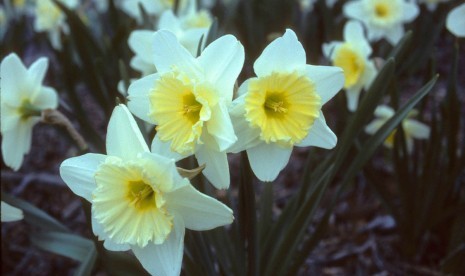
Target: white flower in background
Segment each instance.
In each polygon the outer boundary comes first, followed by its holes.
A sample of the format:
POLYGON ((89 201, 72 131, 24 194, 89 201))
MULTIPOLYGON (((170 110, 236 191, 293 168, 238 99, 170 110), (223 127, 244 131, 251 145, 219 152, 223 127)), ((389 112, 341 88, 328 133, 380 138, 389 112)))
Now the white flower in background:
MULTIPOLYGON (((52 0, 37 0, 36 4, 35 13, 36 19, 35 17, 34 28, 36 32, 47 32, 50 41, 53 48, 60 50, 62 46, 61 39, 61 32, 67 33, 69 32, 69 28, 65 20, 65 15, 58 6, 54 4, 52 0)), ((67 8, 72 9, 76 8, 78 4, 78 0, 60 0, 67 8)))
MULTIPOLYGON (((173 9, 174 7, 175 0, 124 0, 121 5, 121 9, 126 13, 133 18, 140 24, 141 24, 143 20, 139 5, 141 5, 145 11, 149 16, 160 16, 164 11, 169 9, 173 9)), ((181 14, 186 7, 189 0, 180 0, 178 8, 181 14)))
POLYGON ((447 17, 446 22, 446 26, 449 31, 453 34, 458 37, 465 37, 465 3, 456 7, 450 11, 447 17))
MULTIPOLYGON (((405 136, 407 150, 410 154, 413 150, 413 139, 428 139, 430 134, 430 127, 416 120, 410 118, 417 115, 419 113, 415 110, 412 110, 408 116, 402 122, 402 126, 405 136)), ((375 134, 396 112, 390 107, 385 105, 381 105, 376 108, 374 114, 376 118, 370 123, 365 127, 365 132, 369 134, 375 134)), ((396 131, 395 129, 387 138, 384 143, 385 146, 389 148, 393 148, 396 131)))
POLYGON ((362 88, 368 89, 375 77, 377 73, 374 62, 369 60, 372 50, 369 42, 365 39, 361 23, 351 20, 344 27, 344 42, 340 42, 338 41, 323 45, 323 52, 325 56, 331 60, 334 66, 341 67, 344 72, 345 81, 344 86, 346 92, 348 108, 351 111, 355 111, 358 105, 359 98, 362 88))
POLYGON ((413 21, 417 16, 419 12, 417 4, 412 2, 408 2, 404 0, 355 0, 346 3, 343 8, 344 15, 349 18, 355 19, 361 21, 366 26, 368 39, 371 41, 377 41, 384 37, 390 44, 394 45, 401 39, 404 33, 404 29, 403 24, 413 21))
POLYGON ((339 1, 337 0, 326 0, 326 4, 328 8, 329 7, 332 8, 336 3, 337 2, 339 1))
POLYGON ((6 203, 2 201, 1 202, 1 222, 9 222, 21 220, 24 218, 23 213, 21 209, 17 208, 6 203))
POLYGON ((294 32, 288 29, 282 37, 278 38, 269 44, 254 64, 254 70, 257 76, 246 80, 239 88, 239 97, 235 99, 230 109, 231 116, 238 141, 229 151, 236 152, 246 150, 251 167, 256 176, 263 181, 273 181, 288 162, 294 146, 302 147, 315 146, 330 149, 336 145, 337 137, 326 124, 321 108, 329 100, 343 87, 344 81, 343 71, 339 67, 306 65, 306 52, 294 32))
POLYGON ((426 4, 428 10, 433 11, 436 9, 438 4, 443 3, 448 1, 450 0, 418 0, 418 3, 422 4, 420 3, 426 4))
POLYGON ((58 104, 58 99, 56 91, 52 88, 41 85, 48 66, 48 59, 44 58, 40 58, 28 68, 25 67, 17 55, 13 53, 4 58, 0 66, 1 114, 2 154, 5 164, 15 170, 19 169, 23 161, 24 154, 29 152, 31 144, 33 126, 41 120, 41 111, 47 109, 55 109, 58 104))
POLYGON ((152 143, 152 150, 178 159, 194 154, 199 164, 206 164, 204 174, 215 187, 223 189, 229 187, 230 179, 228 162, 225 150, 233 144, 236 138, 228 112, 228 107, 232 101, 234 84, 242 68, 244 61, 244 48, 233 35, 226 35, 212 42, 202 53, 198 58, 194 58, 177 40, 174 34, 164 29, 155 33, 153 61, 158 71, 131 84, 128 92, 129 96, 128 108, 138 117, 148 122, 156 125, 157 133, 152 143))
MULTIPOLYGON (((202 36, 206 37, 209 28, 212 22, 212 18, 209 12, 205 10, 197 11, 195 5, 195 0, 193 0, 188 11, 182 16, 178 17, 170 10, 165 11, 160 18, 157 29, 170 31, 175 34, 179 42, 194 56, 196 56, 200 40, 202 36)), ((156 68, 153 61, 154 42, 153 40, 155 31, 145 30, 135 30, 130 34, 128 41, 129 46, 135 55, 130 62, 130 66, 134 69, 141 72, 143 76, 151 74, 156 72, 156 68)))
POLYGON ((92 204, 92 226, 94 234, 104 241, 104 247, 109 250, 116 251, 132 250, 143 266, 151 275, 180 275, 183 253, 185 228, 193 230, 208 230, 231 223, 233 219, 232 210, 217 200, 199 192, 190 183, 188 179, 180 176, 175 165, 175 161, 154 153, 150 153, 147 145, 132 116, 124 105, 119 105, 114 110, 109 122, 106 141, 107 155, 91 153, 65 160, 60 167, 60 175, 74 193, 84 198, 92 204))

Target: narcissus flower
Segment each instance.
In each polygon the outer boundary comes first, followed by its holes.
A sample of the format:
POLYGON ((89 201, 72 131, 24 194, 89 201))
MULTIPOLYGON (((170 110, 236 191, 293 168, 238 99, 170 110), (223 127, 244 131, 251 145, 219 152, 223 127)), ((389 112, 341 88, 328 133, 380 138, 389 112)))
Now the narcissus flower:
POLYGON ((232 101, 234 84, 243 65, 244 59, 244 50, 242 45, 231 35, 224 36, 212 42, 202 53, 198 58, 194 58, 177 40, 174 34, 164 29, 155 33, 154 44, 154 55, 153 60, 158 72, 152 75, 147 76, 131 84, 128 91, 129 99, 128 107, 138 117, 148 122, 156 125, 157 133, 152 143, 152 149, 178 159, 195 154, 199 164, 206 164, 206 168, 203 172, 209 181, 217 188, 228 188, 230 181, 228 162, 225 150, 237 140, 228 112, 228 107, 232 101))
POLYGON ((254 64, 254 70, 257 77, 246 80, 239 88, 239 97, 234 101, 230 111, 238 141, 229 151, 236 152, 246 149, 249 161, 256 176, 263 181, 272 181, 287 164, 294 146, 316 146, 329 149, 336 145, 337 138, 326 124, 321 108, 329 100, 343 87, 344 81, 343 71, 339 67, 306 65, 306 53, 303 47, 292 30, 288 29, 282 37, 278 38, 269 44, 254 64))
POLYGON ((446 20, 446 26, 449 31, 453 34, 458 37, 465 37, 465 3, 456 7, 452 10, 449 13, 446 20))
POLYGON ((355 111, 358 105, 359 96, 362 88, 368 89, 375 77, 377 72, 374 63, 368 59, 372 52, 371 46, 365 38, 363 32, 363 27, 358 21, 349 21, 344 28, 344 42, 340 42, 338 41, 323 45, 323 52, 332 62, 334 66, 341 67, 344 71, 345 82, 344 87, 346 92, 348 109, 351 111, 355 111))
POLYGON ((1 202, 1 222, 8 222, 17 221, 23 219, 23 213, 21 209, 17 208, 6 203, 2 201, 1 202))
MULTIPOLYGON (((410 118, 417 115, 419 113, 415 110, 412 110, 406 119, 402 120, 402 127, 405 134, 405 138, 406 142, 407 150, 410 154, 413 150, 413 139, 429 139, 430 127, 416 120, 410 118)), ((369 134, 373 134, 387 122, 395 113, 393 109, 386 105, 382 105, 377 107, 374 113, 376 117, 374 120, 365 127, 365 132, 369 134)), ((394 130, 388 137, 385 141, 384 145, 389 148, 393 148, 395 136, 396 131, 394 130)))
POLYGON ((41 111, 47 109, 55 109, 58 104, 57 92, 52 88, 44 86, 42 84, 48 65, 48 60, 45 58, 40 58, 28 68, 25 67, 17 55, 13 53, 4 58, 0 65, 1 115, 2 154, 5 164, 15 170, 19 169, 23 161, 24 154, 29 152, 31 144, 33 126, 41 120, 41 111))
MULTIPOLYGON (((209 28, 212 22, 211 16, 209 12, 205 10, 197 11, 194 0, 185 13, 179 16, 174 15, 173 10, 167 10, 162 14, 158 23, 158 29, 170 31, 175 34, 179 42, 194 56, 196 56, 200 40, 202 36, 206 37, 209 28)), ((131 49, 135 54, 130 63, 131 67, 141 72, 145 76, 156 72, 155 64, 153 63, 154 47, 153 42, 155 31, 147 30, 134 30, 127 41, 131 49)))
POLYGON ((404 33, 404 29, 403 24, 413 21, 417 17, 419 10, 416 3, 403 0, 357 0, 347 2, 343 8, 344 13, 347 17, 361 21, 366 26, 368 39, 371 41, 376 41, 385 38, 390 43, 394 45, 400 40, 404 33))
MULTIPOLYGON (((37 0, 36 4, 35 13, 36 18, 34 23, 34 27, 35 31, 40 32, 47 32, 52 46, 56 49, 61 49, 62 46, 61 41, 61 31, 68 34, 69 30, 67 23, 65 21, 65 15, 58 6, 54 4, 52 0, 37 0)), ((74 9, 78 4, 78 0, 58 0, 63 4, 70 9, 74 9)))
POLYGON ((91 153, 65 160, 60 167, 61 177, 74 193, 84 198, 92 204, 92 226, 94 234, 103 241, 106 249, 114 251, 122 251, 131 249, 147 271, 155 275, 180 275, 183 252, 183 243, 185 228, 193 230, 207 230, 233 222, 232 210, 215 199, 201 193, 194 188, 187 179, 180 176, 173 160, 154 153, 150 153, 149 149, 132 116, 124 105, 120 105, 115 108, 109 122, 106 141, 107 155, 91 153))

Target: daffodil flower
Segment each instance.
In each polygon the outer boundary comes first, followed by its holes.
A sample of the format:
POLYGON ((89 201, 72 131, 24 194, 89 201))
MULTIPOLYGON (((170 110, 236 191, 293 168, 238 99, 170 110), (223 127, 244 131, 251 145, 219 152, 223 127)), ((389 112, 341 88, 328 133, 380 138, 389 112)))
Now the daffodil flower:
POLYGON ((155 153, 151 153, 130 112, 124 105, 119 105, 114 110, 108 125, 106 144, 107 155, 91 153, 65 160, 60 167, 61 177, 73 192, 91 203, 93 233, 103 242, 106 249, 114 251, 123 251, 131 249, 147 271, 154 275, 179 275, 181 269, 185 228, 193 230, 207 230, 232 223, 233 218, 232 210, 215 199, 201 193, 194 188, 187 179, 180 176, 175 165, 175 161, 155 153))
MULTIPOLYGON (((407 150, 410 154, 413 150, 413 139, 428 139, 430 134, 430 127, 416 120, 410 118, 417 115, 419 113, 415 110, 412 110, 406 119, 402 120, 402 126, 405 136, 407 150)), ((374 120, 365 127, 365 132, 369 134, 373 134, 385 124, 395 113, 393 109, 386 105, 382 105, 377 107, 374 113, 376 117, 374 120)), ((385 141, 384 145, 389 148, 393 148, 396 131, 395 129, 388 137, 385 141)))
POLYGON ((377 41, 384 37, 390 44, 395 45, 400 40, 404 33, 404 29, 403 24, 413 21, 417 16, 419 12, 417 4, 410 1, 400 0, 357 0, 347 2, 343 8, 344 15, 349 18, 355 19, 360 21, 367 27, 367 36, 370 41, 377 41))
POLYGON ((2 201, 1 202, 1 222, 8 222, 17 221, 23 219, 24 216, 22 210, 13 206, 10 205, 2 201))
POLYGON ((450 11, 447 17, 446 22, 446 26, 449 31, 453 34, 458 37, 465 37, 465 3, 456 7, 450 11))
POLYGON ((194 58, 177 40, 174 34, 165 30, 160 30, 154 36, 154 53, 153 60, 158 72, 143 78, 131 84, 128 91, 129 99, 128 107, 134 114, 145 121, 156 125, 157 133, 152 143, 152 150, 174 158, 179 159, 194 154, 199 164, 206 164, 206 168, 203 172, 209 181, 217 188, 228 188, 230 181, 229 168, 225 150, 237 140, 228 112, 228 107, 232 101, 234 84, 243 65, 244 59, 244 51, 242 46, 232 34, 224 36, 212 42, 202 53, 198 58, 194 58))
MULTIPOLYGON (((52 0, 37 0, 36 4, 35 13, 36 18, 34 24, 34 28, 36 32, 42 32, 46 31, 50 40, 52 47, 56 49, 60 50, 62 46, 61 39, 61 30, 65 33, 69 33, 69 28, 65 20, 65 15, 58 6, 54 4, 52 0)), ((70 9, 74 9, 78 4, 78 0, 58 0, 63 4, 70 9)))
POLYGON ((344 87, 346 92, 348 109, 351 111, 355 111, 358 105, 359 98, 362 88, 368 89, 377 74, 374 62, 369 60, 372 50, 370 45, 364 36, 362 25, 358 22, 353 20, 346 23, 344 27, 344 42, 340 42, 338 41, 323 45, 323 54, 330 59, 334 66, 341 67, 344 71, 345 82, 344 87))
MULTIPOLYGON (((178 40, 193 56, 197 55, 199 43, 202 36, 206 37, 209 28, 212 22, 211 16, 209 12, 205 10, 197 11, 195 0, 192 0, 188 10, 180 16, 175 16, 172 10, 167 10, 163 12, 159 20, 158 25, 158 30, 168 30, 175 34, 178 40)), ((130 34, 128 41, 129 46, 135 55, 131 60, 130 64, 132 68, 140 72, 145 76, 156 72, 155 64, 153 62, 154 49, 153 40, 155 31, 147 30, 135 30, 130 34)))
POLYGON ((58 104, 58 99, 56 91, 52 88, 42 85, 43 80, 48 66, 48 60, 45 58, 40 58, 28 68, 25 67, 17 55, 13 53, 5 57, 0 66, 1 114, 2 154, 5 164, 15 170, 19 169, 23 161, 24 154, 28 153, 30 149, 32 137, 32 127, 41 120, 41 111, 47 109, 55 109, 58 104))
POLYGON ((282 37, 276 39, 267 46, 254 64, 254 70, 257 76, 246 80, 239 88, 239 97, 234 101, 230 111, 238 141, 229 151, 236 152, 246 150, 251 167, 256 176, 263 181, 272 181, 287 164, 294 146, 304 147, 309 146, 315 146, 330 149, 336 145, 337 137, 326 124, 321 108, 329 100, 341 89, 344 83, 343 71, 339 67, 306 65, 306 53, 303 47, 292 30, 288 29, 282 37))

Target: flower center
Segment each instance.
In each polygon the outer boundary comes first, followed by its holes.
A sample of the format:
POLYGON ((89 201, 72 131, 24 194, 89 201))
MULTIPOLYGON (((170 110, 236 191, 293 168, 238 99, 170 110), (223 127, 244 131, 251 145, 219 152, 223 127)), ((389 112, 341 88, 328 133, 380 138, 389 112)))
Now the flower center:
POLYGON ((382 18, 387 17, 389 14, 389 9, 388 5, 385 4, 387 3, 377 3, 376 5, 375 3, 375 8, 374 8, 376 16, 382 18))
POLYGON ((41 116, 41 110, 32 105, 29 99, 24 99, 26 100, 23 100, 19 108, 18 109, 18 113, 19 113, 22 120, 25 120, 33 116, 41 116))
POLYGON ((168 213, 161 183, 170 181, 162 171, 157 173, 157 164, 153 164, 151 160, 142 159, 137 161, 125 162, 116 157, 109 157, 100 165, 95 174, 96 188, 93 193, 92 206, 94 215, 98 222, 102 224, 104 230, 113 241, 120 244, 126 243, 133 244, 143 247, 150 241, 159 244, 164 242, 171 231, 173 217, 168 213))
POLYGON ((303 140, 307 135, 315 119, 319 116, 319 112, 321 105, 321 100, 319 96, 316 92, 314 83, 307 77, 296 72, 288 73, 280 73, 274 72, 268 76, 252 79, 249 83, 248 91, 245 100, 245 108, 246 112, 245 116, 251 127, 257 128, 261 129, 260 138, 267 143, 276 142, 285 146, 291 146, 303 140))
POLYGON ((282 98, 282 96, 278 93, 272 94, 274 93, 270 93, 266 98, 264 106, 265 110, 268 116, 279 116, 283 115, 288 112, 288 108, 286 108, 287 105, 282 98))
POLYGON ((344 72, 345 82, 344 87, 348 88, 356 84, 359 80, 363 73, 365 69, 365 59, 352 49, 351 45, 347 44, 343 44, 337 50, 334 56, 333 64, 338 67, 342 68, 344 72))
POLYGON ((202 134, 204 123, 208 121, 211 115, 210 106, 215 103, 215 94, 211 88, 202 83, 198 84, 192 81, 186 76, 179 72, 174 71, 163 74, 156 82, 154 88, 149 92, 150 110, 149 115, 157 125, 157 134, 161 141, 171 141, 171 150, 183 154, 189 154, 193 153, 197 144, 201 143, 200 138, 202 134))
POLYGON ((128 189, 127 198, 131 205, 137 209, 141 211, 151 208, 156 207, 155 194, 153 188, 149 185, 142 181, 128 181, 128 189))

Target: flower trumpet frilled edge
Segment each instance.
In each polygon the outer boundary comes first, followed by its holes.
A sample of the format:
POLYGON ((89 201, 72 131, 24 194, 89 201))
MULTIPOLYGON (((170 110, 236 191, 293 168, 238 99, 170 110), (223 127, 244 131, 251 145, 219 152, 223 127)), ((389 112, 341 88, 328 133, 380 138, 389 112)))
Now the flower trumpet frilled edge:
POLYGON ((207 230, 233 222, 232 210, 220 202, 196 190, 187 179, 179 175, 174 160, 155 153, 151 153, 134 119, 125 105, 119 105, 113 111, 108 127, 106 142, 107 155, 91 153, 65 160, 60 167, 61 177, 73 192, 91 203, 92 228, 95 235, 103 242, 106 249, 113 251, 123 251, 131 249, 146 270, 153 275, 180 275, 183 253, 185 228, 193 230, 207 230))
POLYGON ((344 76, 341 68, 330 66, 317 66, 306 64, 306 53, 293 30, 287 29, 284 35, 270 43, 254 63, 254 72, 258 76, 247 80, 239 87, 239 97, 233 101, 230 112, 235 132, 239 140, 228 150, 232 152, 239 152, 246 149, 251 167, 255 175, 262 181, 273 181, 279 173, 287 164, 294 146, 302 147, 315 146, 327 149, 333 148, 337 142, 337 137, 327 125, 321 109, 344 85, 344 76))
POLYGON ((244 49, 240 42, 232 35, 225 35, 210 43, 202 52, 200 56, 196 58, 183 46, 179 42, 174 34, 166 30, 155 31, 153 41, 153 61, 158 73, 146 76, 132 83, 128 90, 128 107, 134 115, 149 123, 156 125, 157 132, 151 144, 151 150, 178 160, 194 154, 199 164, 206 164, 203 174, 217 188, 222 189, 229 188, 230 178, 226 149, 232 146, 237 140, 228 111, 228 108, 232 102, 234 85, 244 63, 244 49))

